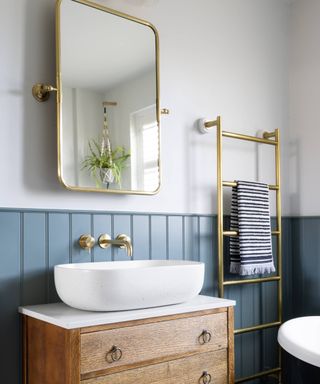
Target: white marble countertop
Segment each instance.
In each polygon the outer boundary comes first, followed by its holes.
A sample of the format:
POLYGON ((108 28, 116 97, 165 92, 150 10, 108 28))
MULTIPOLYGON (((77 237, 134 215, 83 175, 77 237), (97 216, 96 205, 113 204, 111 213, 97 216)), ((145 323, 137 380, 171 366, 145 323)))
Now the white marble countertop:
POLYGON ((232 300, 199 295, 188 302, 167 306, 126 311, 108 312, 94 312, 78 310, 70 307, 63 303, 59 303, 38 305, 19 307, 19 313, 47 322, 66 329, 70 329, 107 324, 143 319, 198 311, 224 307, 234 306, 236 302, 232 300))

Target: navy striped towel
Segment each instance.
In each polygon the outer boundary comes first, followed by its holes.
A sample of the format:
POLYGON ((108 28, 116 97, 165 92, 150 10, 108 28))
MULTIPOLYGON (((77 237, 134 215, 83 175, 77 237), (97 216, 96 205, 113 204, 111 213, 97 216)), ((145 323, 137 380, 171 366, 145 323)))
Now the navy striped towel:
POLYGON ((246 275, 270 273, 275 271, 272 252, 270 215, 269 192, 268 185, 262 183, 242 181, 237 181, 237 187, 232 187, 231 224, 229 229, 238 231, 239 237, 230 237, 230 272, 242 275, 246 275))

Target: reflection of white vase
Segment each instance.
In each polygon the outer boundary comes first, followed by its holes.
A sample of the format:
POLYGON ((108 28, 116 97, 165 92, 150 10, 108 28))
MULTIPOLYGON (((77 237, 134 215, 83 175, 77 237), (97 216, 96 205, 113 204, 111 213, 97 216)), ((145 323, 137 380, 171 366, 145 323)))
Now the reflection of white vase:
POLYGON ((105 184, 112 183, 114 180, 114 176, 113 172, 111 168, 100 168, 100 175, 102 183, 105 184))

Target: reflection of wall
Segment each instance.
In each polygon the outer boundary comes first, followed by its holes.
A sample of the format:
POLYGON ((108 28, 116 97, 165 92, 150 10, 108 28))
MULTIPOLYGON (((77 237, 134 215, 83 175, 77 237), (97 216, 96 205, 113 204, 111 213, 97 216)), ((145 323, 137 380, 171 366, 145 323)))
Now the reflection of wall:
POLYGON ((64 87, 63 92, 63 110, 62 114, 63 128, 63 145, 62 149, 63 157, 63 173, 65 182, 72 186, 96 186, 88 170, 81 170, 82 166, 82 162, 89 153, 88 143, 90 139, 98 140, 101 136, 103 124, 103 106, 102 108, 103 94, 85 89, 77 89, 64 87))
MULTIPOLYGON (((151 105, 155 103, 155 73, 150 71, 114 88, 103 94, 93 90, 63 87, 63 103, 62 120, 63 144, 62 148, 63 160, 63 174, 65 182, 72 186, 90 186, 95 187, 95 183, 88 170, 81 170, 83 160, 89 153, 88 143, 89 139, 94 139, 100 143, 103 125, 103 101, 116 101, 118 106, 111 106, 107 107, 108 122, 112 147, 124 146, 128 152, 131 148, 130 137, 130 115, 134 112, 151 105)), ((129 165, 122 173, 122 189, 131 189, 131 169, 129 165)), ((114 184, 111 189, 119 189, 118 185, 114 184)))
MULTIPOLYGON (((130 138, 130 116, 132 113, 149 106, 155 104, 155 92, 156 90, 155 75, 154 71, 150 71, 131 80, 117 86, 105 93, 105 100, 110 101, 116 101, 118 106, 112 106, 108 107, 108 114, 110 117, 110 133, 113 148, 116 146, 124 146, 128 151, 131 147, 130 138)), ((127 167, 123 173, 122 189, 131 189, 131 174, 130 167, 127 167)))

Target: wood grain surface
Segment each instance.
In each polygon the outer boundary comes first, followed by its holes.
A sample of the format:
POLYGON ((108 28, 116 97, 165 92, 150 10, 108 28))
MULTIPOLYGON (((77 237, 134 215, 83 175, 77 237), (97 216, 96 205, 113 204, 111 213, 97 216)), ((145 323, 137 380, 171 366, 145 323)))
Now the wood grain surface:
POLYGON ((24 346, 23 369, 23 384, 142 384, 201 384, 201 376, 205 370, 212 376, 211 384, 234 384, 234 358, 233 307, 222 309, 133 321, 72 330, 68 330, 27 316, 23 316, 23 342, 24 346), (107 354, 115 344, 122 352, 121 360, 113 362, 107 358, 107 354), (212 334, 211 340, 203 345, 199 341, 199 337, 205 329, 212 334))
POLYGON ((178 359, 141 368, 133 369, 97 378, 82 381, 81 384, 197 384, 201 383, 200 378, 206 370, 211 376, 211 384, 228 384, 227 361, 227 349, 217 351, 199 354, 186 358, 178 359))
POLYGON ((79 366, 80 358, 80 333, 78 329, 74 330, 67 330, 36 319, 28 317, 26 324, 27 332, 26 336, 27 344, 24 355, 26 375, 26 380, 27 384, 79 384, 80 380, 80 370, 79 366))
POLYGON ((228 379, 229 379, 228 383, 230 384, 234 384, 234 378, 235 372, 234 374, 235 369, 234 364, 235 366, 234 357, 234 308, 232 307, 228 307, 228 379))
POLYGON ((95 373, 92 375, 100 375, 104 373, 111 373, 122 370, 155 363, 161 361, 174 359, 194 354, 227 348, 228 343, 227 334, 227 312, 182 319, 177 319, 156 323, 138 325, 129 327, 97 332, 85 334, 81 334, 81 370, 82 378, 89 378, 88 373, 95 373), (122 350, 122 357, 119 361, 109 362, 107 355, 114 345, 122 350), (212 336, 211 341, 205 344, 201 345, 198 339, 204 329, 211 332, 212 336))
POLYGON ((132 327, 134 325, 139 325, 149 323, 154 323, 176 319, 196 317, 211 314, 227 312, 228 308, 223 306, 222 308, 218 308, 189 312, 179 314, 162 316, 142 319, 106 324, 94 326, 82 327, 80 330, 81 333, 89 333, 106 330, 118 328, 132 327))

